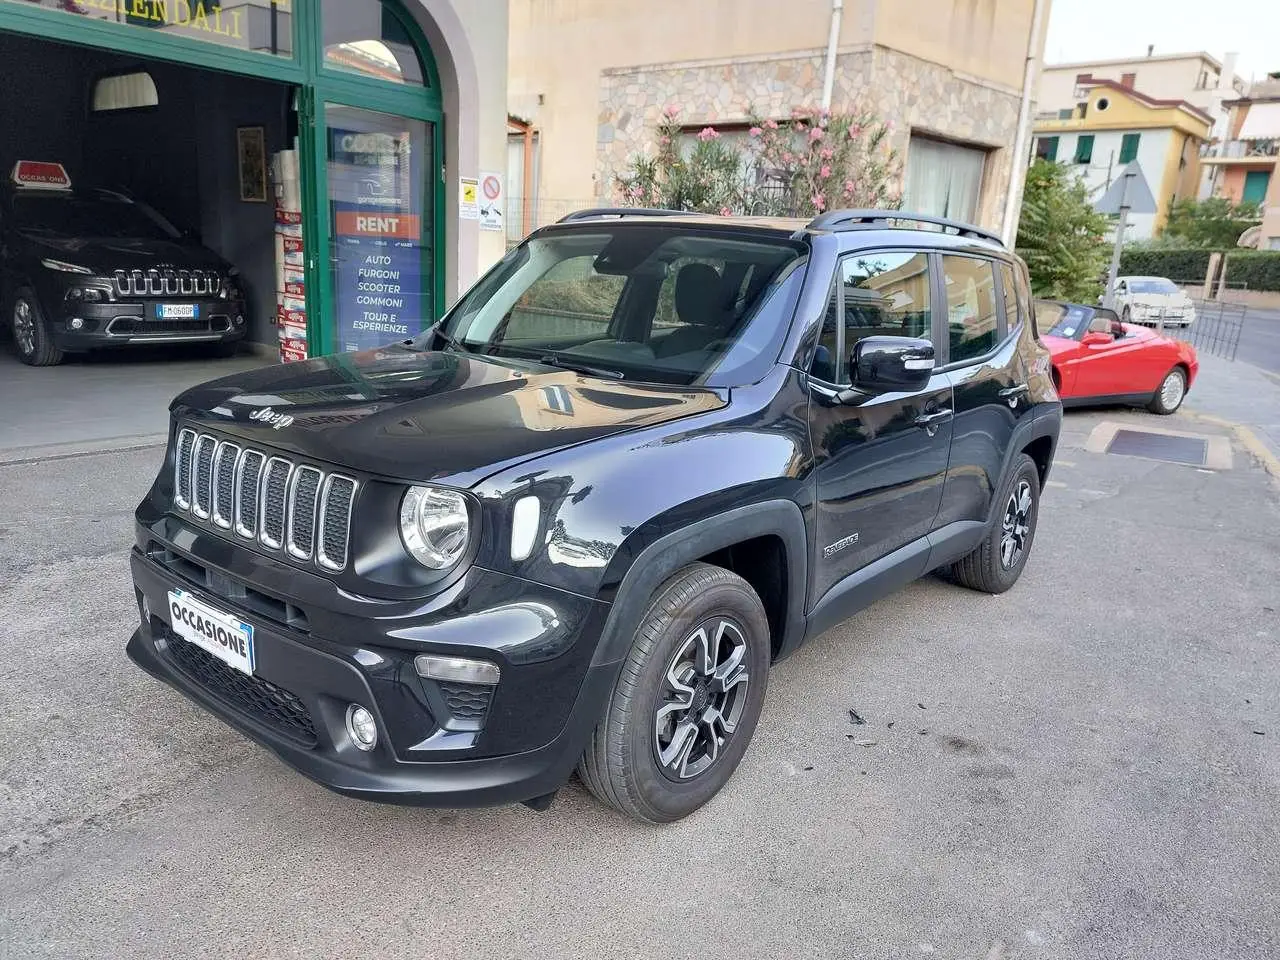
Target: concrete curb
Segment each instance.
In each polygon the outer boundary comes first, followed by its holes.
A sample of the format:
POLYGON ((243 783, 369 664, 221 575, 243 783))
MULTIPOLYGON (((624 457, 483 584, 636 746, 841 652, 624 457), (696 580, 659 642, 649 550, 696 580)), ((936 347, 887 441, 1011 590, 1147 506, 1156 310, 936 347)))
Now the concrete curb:
POLYGON ((1183 409, 1182 413, 1191 418, 1216 425, 1230 430, 1235 437, 1251 456, 1260 462, 1266 472, 1270 474, 1276 485, 1280 488, 1280 460, 1258 436, 1245 425, 1209 414, 1183 409))
POLYGON ((147 449, 164 446, 168 440, 168 435, 163 433, 107 438, 85 441, 13 448, 0 451, 0 466, 10 466, 147 449))

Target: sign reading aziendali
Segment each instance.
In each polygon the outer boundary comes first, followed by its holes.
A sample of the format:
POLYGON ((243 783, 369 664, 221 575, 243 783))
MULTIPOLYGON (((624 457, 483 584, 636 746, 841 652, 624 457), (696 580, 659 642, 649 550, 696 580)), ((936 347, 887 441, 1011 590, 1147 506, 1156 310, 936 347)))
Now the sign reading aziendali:
POLYGON ((110 21, 257 52, 286 56, 292 56, 291 0, 238 0, 229 4, 213 0, 13 0, 92 19, 110 21))

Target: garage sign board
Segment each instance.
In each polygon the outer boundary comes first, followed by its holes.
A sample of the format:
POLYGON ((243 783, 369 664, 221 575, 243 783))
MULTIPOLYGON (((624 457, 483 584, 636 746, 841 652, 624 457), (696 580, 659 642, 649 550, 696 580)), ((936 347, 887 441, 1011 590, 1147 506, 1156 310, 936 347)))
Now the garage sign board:
POLYGON ((20 160, 15 163, 12 173, 12 179, 15 184, 21 187, 48 189, 70 189, 71 181, 65 169, 60 163, 43 161, 20 160))

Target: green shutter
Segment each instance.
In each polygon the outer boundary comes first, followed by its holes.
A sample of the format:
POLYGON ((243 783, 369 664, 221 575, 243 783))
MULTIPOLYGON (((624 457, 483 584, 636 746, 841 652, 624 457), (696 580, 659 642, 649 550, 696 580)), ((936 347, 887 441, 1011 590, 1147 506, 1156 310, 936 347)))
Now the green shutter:
POLYGON ((1255 170, 1246 174, 1242 197, 1242 203, 1261 203, 1265 200, 1272 171, 1266 170, 1259 171, 1255 170))
POLYGON ((1123 135, 1119 158, 1119 163, 1129 163, 1136 159, 1138 151, 1140 139, 1140 133, 1128 133, 1123 135))
POLYGON ((1058 136, 1037 137, 1036 150, 1036 157, 1051 162, 1056 162, 1059 140, 1058 136))
POLYGON ((1074 158, 1075 163, 1080 164, 1087 164, 1091 162, 1094 142, 1094 135, 1080 135, 1077 140, 1074 158))

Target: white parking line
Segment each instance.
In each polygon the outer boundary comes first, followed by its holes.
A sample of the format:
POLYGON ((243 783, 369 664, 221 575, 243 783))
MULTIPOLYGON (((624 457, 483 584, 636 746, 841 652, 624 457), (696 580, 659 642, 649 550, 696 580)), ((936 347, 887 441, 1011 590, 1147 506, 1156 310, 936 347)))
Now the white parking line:
POLYGON ((1065 488, 1069 487, 1067 483, 1054 480, 1056 481, 1047 481, 1046 487, 1065 488))

